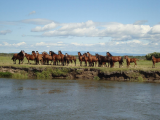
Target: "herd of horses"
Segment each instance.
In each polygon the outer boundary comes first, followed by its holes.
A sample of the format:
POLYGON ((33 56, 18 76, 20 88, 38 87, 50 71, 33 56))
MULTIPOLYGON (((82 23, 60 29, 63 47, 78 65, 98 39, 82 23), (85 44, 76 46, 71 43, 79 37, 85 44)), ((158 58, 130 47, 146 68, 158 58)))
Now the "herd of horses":
MULTIPOLYGON (((23 64, 24 58, 25 56, 28 61, 28 64, 30 64, 29 60, 34 60, 36 64, 39 64, 39 61, 42 64, 49 64, 49 61, 53 62, 53 65, 58 65, 58 63, 64 66, 65 65, 69 66, 68 65, 68 64, 74 62, 76 67, 76 57, 71 55, 66 54, 68 53, 62 54, 61 50, 60 52, 59 50, 57 55, 54 51, 49 51, 49 55, 47 52, 43 52, 40 55, 38 51, 32 51, 32 54, 28 54, 23 51, 25 50, 21 50, 19 53, 15 53, 12 58, 13 61, 16 65, 16 60, 19 60, 19 64, 23 64)), ((107 68, 108 67, 114 67, 115 62, 119 62, 119 68, 123 66, 123 59, 126 59, 127 67, 131 66, 130 65, 130 63, 135 63, 134 67, 138 64, 135 62, 139 59, 135 58, 129 58, 128 56, 124 56, 124 58, 121 56, 112 56, 112 54, 108 52, 107 51, 106 56, 103 56, 98 54, 92 55, 88 52, 83 54, 83 56, 79 51, 78 53, 78 57, 80 64, 80 66, 82 66, 82 62, 85 62, 85 65, 86 67, 88 62, 88 66, 93 67, 94 67, 94 63, 96 67, 98 62, 98 67, 106 65, 107 62, 108 64, 107 68)), ((160 62, 160 58, 156 58, 153 56, 152 55, 152 60, 153 64, 152 67, 155 67, 155 63, 160 62)))

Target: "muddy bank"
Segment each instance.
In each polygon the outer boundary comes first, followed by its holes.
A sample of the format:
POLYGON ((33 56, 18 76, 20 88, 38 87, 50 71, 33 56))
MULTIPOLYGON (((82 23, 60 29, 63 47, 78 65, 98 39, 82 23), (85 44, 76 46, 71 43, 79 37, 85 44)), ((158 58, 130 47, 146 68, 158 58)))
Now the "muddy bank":
POLYGON ((154 82, 160 82, 160 71, 150 71, 134 70, 122 71, 104 72, 98 69, 92 68, 73 68, 55 67, 49 67, 51 68, 45 67, 47 68, 40 67, 36 67, 24 68, 9 66, 1 66, 0 68, 0 72, 9 72, 13 74, 17 74, 18 73, 27 75, 28 79, 35 78, 42 78, 51 79, 58 78, 77 79, 92 79, 99 80, 118 81, 137 81, 154 82))

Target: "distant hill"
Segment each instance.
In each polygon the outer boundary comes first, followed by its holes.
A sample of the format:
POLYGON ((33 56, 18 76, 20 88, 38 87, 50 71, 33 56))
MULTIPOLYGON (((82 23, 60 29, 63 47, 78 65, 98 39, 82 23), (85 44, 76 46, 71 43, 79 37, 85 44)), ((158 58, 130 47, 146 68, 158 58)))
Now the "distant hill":
MULTIPOLYGON (((121 53, 109 52, 114 56, 126 56, 124 55, 133 56, 144 56, 147 54, 139 54, 125 53, 121 53)), ((106 52, 101 52, 87 51, 81 51, 80 50, 81 54, 88 52, 93 55, 95 55, 97 53, 104 56, 106 55, 106 52)), ((78 55, 78 52, 80 51, 62 51, 63 54, 68 53, 70 55, 78 55)))
MULTIPOLYGON (((88 52, 93 55, 95 55, 97 53, 101 55, 106 56, 106 52, 101 52, 87 51, 62 51, 62 54, 68 53, 70 55, 78 55, 78 52, 81 52, 81 54, 88 52)), ((125 53, 121 53, 109 52, 114 56, 126 56, 124 55, 133 56, 144 56, 147 54, 139 54, 125 53)), ((53 51, 57 54, 58 54, 58 51, 53 51)), ((33 54, 31 52, 27 52, 29 54, 33 54)), ((12 53, 16 53, 18 52, 14 52, 12 53)), ((38 53, 43 53, 41 52, 40 52, 38 53)), ((47 53, 48 53, 48 52, 47 51, 47 53)))

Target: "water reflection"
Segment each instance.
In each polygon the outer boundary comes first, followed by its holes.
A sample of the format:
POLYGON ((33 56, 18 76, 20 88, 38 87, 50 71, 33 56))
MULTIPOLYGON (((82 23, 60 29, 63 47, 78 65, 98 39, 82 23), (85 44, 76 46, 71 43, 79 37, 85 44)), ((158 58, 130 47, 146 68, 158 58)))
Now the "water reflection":
POLYGON ((159 119, 160 105, 160 92, 160 84, 152 83, 125 82, 113 82, 105 81, 83 80, 24 80, 6 79, 0 78, 0 113, 1 119, 21 119, 25 120, 32 119, 76 119, 90 119, 94 120, 101 119, 139 119, 143 120, 155 119, 159 119))

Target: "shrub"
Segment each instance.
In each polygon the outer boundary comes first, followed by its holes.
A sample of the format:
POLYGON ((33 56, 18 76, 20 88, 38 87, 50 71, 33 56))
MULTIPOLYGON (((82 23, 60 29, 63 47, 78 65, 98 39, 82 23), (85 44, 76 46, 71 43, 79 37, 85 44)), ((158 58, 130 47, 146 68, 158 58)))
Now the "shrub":
POLYGON ((157 58, 160 58, 160 53, 156 52, 152 53, 150 53, 145 56, 147 60, 151 60, 153 55, 155 57, 157 58))

